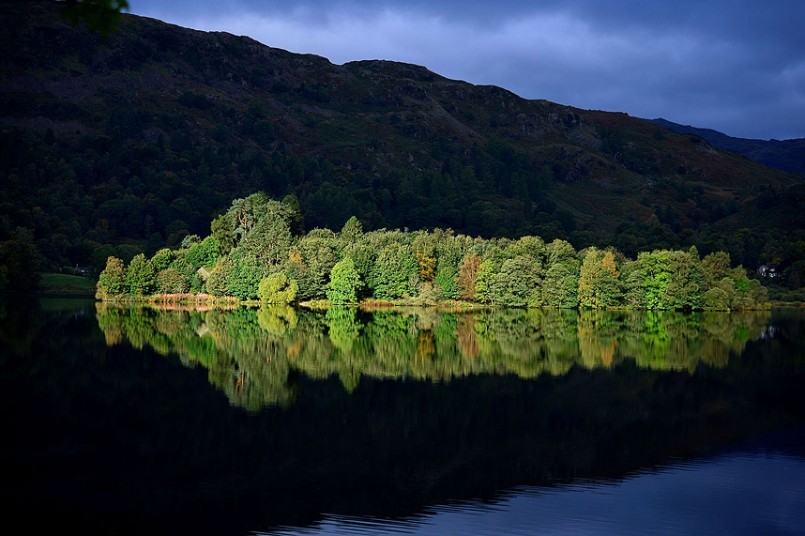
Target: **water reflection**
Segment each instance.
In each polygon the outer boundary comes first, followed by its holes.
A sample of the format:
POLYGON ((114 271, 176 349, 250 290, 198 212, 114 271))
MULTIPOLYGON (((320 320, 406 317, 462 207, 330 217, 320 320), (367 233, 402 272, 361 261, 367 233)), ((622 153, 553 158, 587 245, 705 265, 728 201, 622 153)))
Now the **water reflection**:
MULTIPOLYGON (((612 494, 634 478, 649 480, 680 461, 691 475, 705 475, 703 467, 748 436, 805 423, 804 312, 774 312, 767 322, 760 316, 576 315, 558 312, 497 311, 463 315, 423 310, 371 313, 347 310, 313 313, 291 310, 221 312, 97 310, 92 302, 87 309, 25 309, 21 304, 0 309, 0 469, 0 499, 8 526, 26 526, 33 532, 105 534, 243 534, 285 527, 303 528, 356 519, 388 533, 397 527, 422 529, 438 522, 443 532, 460 532, 474 505, 500 512, 488 532, 503 533, 523 526, 501 514, 518 511, 517 496, 540 499, 526 508, 547 523, 570 520, 574 496, 591 486, 612 494), (568 488, 572 492, 564 503, 545 499, 568 488)), ((588 518, 605 520, 641 510, 627 504, 649 494, 639 493, 589 505, 588 518)), ((745 484, 765 497, 778 497, 785 486, 766 469, 746 475, 745 484)), ((721 506, 743 512, 745 505, 731 494, 714 492, 700 499, 706 516, 721 506)), ((657 527, 675 520, 667 495, 650 512, 657 527)), ((803 460, 803 435, 773 451, 803 460)), ((669 487, 673 496, 690 496, 701 480, 669 487)), ((768 519, 786 522, 786 515, 762 506, 768 519)), ((789 470, 799 482, 800 461, 789 470)))
POLYGON ((354 390, 364 376, 376 379, 411 379, 437 382, 481 374, 512 375, 531 380, 545 374, 560 377, 576 366, 586 369, 610 369, 630 359, 641 369, 694 372, 699 365, 725 367, 731 355, 740 355, 748 341, 774 336, 768 328, 770 312, 681 314, 672 312, 633 312, 530 310, 511 309, 464 313, 447 313, 425 308, 369 312, 348 308, 332 308, 323 313, 280 307, 226 311, 161 310, 97 304, 97 319, 109 347, 127 341, 136 349, 150 347, 163 355, 178 354, 186 365, 206 367, 210 383, 225 392, 231 403, 254 412, 271 405, 289 406, 297 395, 294 379, 298 372, 313 380, 337 376, 348 393, 354 390))

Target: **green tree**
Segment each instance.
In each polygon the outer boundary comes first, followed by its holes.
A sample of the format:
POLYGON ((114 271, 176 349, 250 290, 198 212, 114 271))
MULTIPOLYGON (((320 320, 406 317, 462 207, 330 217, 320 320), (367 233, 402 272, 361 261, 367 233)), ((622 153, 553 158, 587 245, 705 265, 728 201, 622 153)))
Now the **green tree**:
POLYGON ((576 308, 578 304, 578 288, 580 264, 575 250, 568 242, 557 239, 546 246, 546 250, 548 266, 542 286, 541 299, 542 305, 557 308, 576 308))
POLYGON ((295 280, 289 280, 285 274, 281 273, 273 273, 262 279, 259 284, 257 295, 261 302, 268 304, 284 304, 293 302, 296 297, 298 287, 295 280))
POLYGON ((419 267, 415 259, 410 246, 393 243, 383 249, 378 256, 376 261, 370 272, 367 282, 376 298, 386 300, 395 300, 413 296, 418 283, 418 275, 419 267))
POLYGON ((210 267, 214 265, 219 255, 220 245, 214 237, 209 236, 201 241, 192 245, 187 252, 186 257, 187 262, 195 269, 203 267, 210 267))
POLYGON ((474 298, 477 301, 481 303, 492 303, 493 299, 493 281, 495 274, 495 263, 490 259, 485 259, 480 264, 477 271, 474 298))
POLYGON ((681 310, 697 310, 703 307, 703 295, 706 290, 706 275, 695 247, 691 247, 689 251, 674 251, 669 254, 669 267, 671 275, 671 280, 666 289, 664 304, 669 308, 681 310))
POLYGON ((342 228, 338 236, 339 239, 346 244, 358 243, 363 237, 363 230, 361 222, 354 216, 351 216, 347 221, 342 228))
POLYGON ((176 269, 168 267, 157 272, 155 283, 157 292, 165 294, 182 293, 188 292, 190 288, 190 283, 187 277, 176 269))
POLYGON ((335 305, 351 304, 357 301, 358 292, 362 285, 360 277, 351 258, 346 257, 334 265, 330 274, 330 280, 327 287, 327 298, 335 305))
POLYGON ((141 296, 151 294, 155 288, 155 279, 156 275, 153 266, 147 258, 142 253, 135 256, 130 263, 126 271, 125 282, 125 286, 126 290, 129 294, 141 296))
POLYGON ((242 254, 236 250, 237 254, 230 257, 232 263, 228 265, 228 269, 226 279, 226 284, 227 294, 244 300, 256 298, 260 281, 269 274, 268 266, 260 262, 253 256, 242 254))
POLYGON ((280 266, 287 260, 292 238, 288 224, 280 217, 274 214, 268 214, 250 227, 236 249, 242 257, 249 257, 254 259, 258 264, 265 265, 270 272, 280 266))
POLYGON ((731 262, 729 254, 723 251, 718 251, 704 256, 701 263, 705 276, 705 283, 707 287, 713 287, 724 278, 728 276, 731 270, 731 262))
POLYGON ((489 286, 488 300, 498 305, 521 307, 528 305, 538 305, 540 301, 540 294, 542 278, 542 271, 537 260, 530 254, 521 254, 511 259, 504 261, 499 271, 492 276, 489 286))
POLYGON ((299 283, 299 296, 302 300, 323 298, 326 294, 328 282, 331 270, 338 260, 339 243, 336 236, 332 231, 323 229, 314 229, 301 239, 294 247, 290 257, 293 261, 290 273, 299 283))
POLYGON ((205 284, 205 288, 207 292, 215 296, 222 296, 226 294, 228 289, 227 281, 230 271, 235 267, 233 262, 229 257, 225 256, 219 258, 210 272, 210 274, 205 284))
POLYGON ((113 256, 108 256, 104 270, 100 273, 96 288, 96 297, 100 299, 106 300, 122 294, 126 291, 126 272, 124 264, 122 260, 113 256))
POLYGON ((153 267, 158 272, 169 267, 176 258, 176 253, 168 248, 162 248, 155 253, 150 260, 153 267))
POLYGON ((730 292, 719 286, 717 286, 707 290, 702 296, 703 308, 706 311, 730 311, 730 292))
POLYGON ((211 236, 219 243, 219 253, 226 256, 235 246, 235 232, 233 219, 227 213, 219 216, 212 220, 211 225, 211 236))

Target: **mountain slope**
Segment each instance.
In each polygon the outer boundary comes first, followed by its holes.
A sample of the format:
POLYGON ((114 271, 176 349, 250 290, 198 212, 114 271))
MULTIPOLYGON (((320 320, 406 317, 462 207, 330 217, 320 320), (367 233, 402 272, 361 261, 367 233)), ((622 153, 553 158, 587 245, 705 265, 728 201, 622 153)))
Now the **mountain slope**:
POLYGON ((714 130, 694 127, 675 123, 662 118, 647 120, 652 123, 669 129, 677 133, 694 135, 703 139, 715 147, 744 155, 751 160, 762 164, 766 166, 794 173, 805 173, 805 139, 777 140, 767 140, 749 139, 732 137, 714 130))
POLYGON ((449 80, 422 67, 386 61, 360 61, 337 66, 318 56, 294 54, 229 34, 199 32, 140 17, 126 16, 123 25, 107 39, 66 25, 55 2, 0 3, 0 43, 6 52, 0 59, 0 179, 5 198, 0 203, 0 240, 6 239, 17 225, 35 229, 36 245, 51 264, 100 264, 111 251, 125 259, 138 246, 152 251, 165 243, 176 244, 187 233, 206 234, 208 222, 234 199, 260 189, 278 198, 292 193, 299 200, 306 227, 339 227, 353 214, 368 227, 451 227, 460 232, 490 236, 533 234, 570 239, 577 247, 613 244, 631 255, 639 249, 696 244, 701 250, 727 249, 737 262, 758 262, 802 234, 802 188, 796 176, 767 168, 730 153, 719 151, 697 137, 679 135, 623 114, 581 110, 544 101, 527 101, 504 89, 449 80))

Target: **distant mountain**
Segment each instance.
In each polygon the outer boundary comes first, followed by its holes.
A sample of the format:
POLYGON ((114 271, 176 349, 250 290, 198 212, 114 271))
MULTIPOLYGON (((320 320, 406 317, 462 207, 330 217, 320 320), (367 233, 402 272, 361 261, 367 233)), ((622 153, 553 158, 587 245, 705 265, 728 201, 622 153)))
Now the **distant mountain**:
POLYGON ((745 156, 751 160, 770 167, 794 173, 805 173, 805 138, 785 140, 762 140, 731 137, 718 131, 678 124, 662 118, 648 120, 649 122, 667 128, 673 132, 698 136, 717 148, 735 152, 745 156))
POLYGON ((536 235, 569 239, 576 247, 613 245, 630 255, 642 249, 696 245, 701 251, 728 250, 736 261, 752 265, 774 256, 785 258, 804 228, 802 180, 795 175, 756 164, 733 153, 720 151, 699 136, 679 135, 626 114, 583 110, 540 100, 525 100, 502 88, 450 80, 419 66, 387 61, 357 61, 338 66, 318 56, 295 54, 225 33, 196 31, 129 14, 108 38, 69 26, 61 16, 61 2, 0 2, 0 241, 7 240, 18 226, 33 229, 36 246, 51 265, 102 264, 108 253, 130 258, 133 251, 177 244, 188 233, 207 235, 209 222, 235 199, 261 189, 272 197, 296 196, 304 217, 304 226, 339 228, 353 214, 368 228, 444 227, 479 236, 536 235))

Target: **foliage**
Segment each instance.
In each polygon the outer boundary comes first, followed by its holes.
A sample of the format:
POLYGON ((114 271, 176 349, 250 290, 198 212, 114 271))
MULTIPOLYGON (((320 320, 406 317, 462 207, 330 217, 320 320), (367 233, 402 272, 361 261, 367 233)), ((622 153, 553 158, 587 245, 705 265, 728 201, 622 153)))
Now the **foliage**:
POLYGON ((125 289, 128 294, 140 296, 148 295, 155 290, 156 276, 153 266, 147 258, 142 253, 135 256, 128 265, 125 275, 125 289))
POLYGON ((537 260, 528 254, 520 254, 514 258, 504 261, 499 271, 493 275, 489 284, 489 301, 498 305, 522 307, 531 304, 539 304, 542 279, 542 271, 537 260))
POLYGON ((578 299, 580 307, 598 309, 612 307, 619 303, 621 295, 620 289, 619 274, 615 264, 615 257, 613 251, 605 251, 591 246, 584 255, 579 274, 578 299))
POLYGON ((215 296, 224 296, 227 292, 227 283, 228 275, 234 268, 234 262, 227 256, 219 258, 215 265, 210 272, 210 274, 205 284, 205 288, 207 292, 215 296))
POLYGON ((252 299, 257 297, 258 286, 263 277, 267 276, 269 272, 267 266, 261 264, 255 257, 241 254, 231 256, 232 263, 228 265, 228 269, 226 273, 226 293, 241 299, 252 299))
POLYGON ((401 299, 413 296, 418 282, 419 267, 414 257, 410 245, 391 244, 380 252, 374 265, 370 271, 367 280, 367 284, 376 298, 387 300, 401 299))
POLYGON ((268 304, 286 304, 294 301, 298 290, 298 286, 295 280, 289 280, 284 273, 273 273, 262 279, 259 284, 257 294, 258 299, 262 302, 268 304))
POLYGON ((20 227, 15 230, 9 240, 0 243, 0 291, 22 292, 35 290, 39 285, 42 262, 41 256, 34 245, 34 236, 30 229, 20 227))
POLYGON ((123 261, 111 255, 107 260, 105 269, 100 273, 97 285, 97 290, 96 297, 100 299, 108 299, 122 294, 127 290, 126 279, 126 271, 123 261))
POLYGON ((329 298, 333 304, 350 304, 366 298, 432 305, 449 298, 499 306, 603 309, 617 307, 658 310, 742 310, 768 307, 767 290, 741 267, 730 267, 728 254, 714 253, 700 259, 697 249, 641 251, 633 261, 614 249, 587 248, 578 253, 569 242, 558 239, 546 244, 539 236, 523 236, 516 240, 471 238, 448 230, 420 231, 381 230, 364 233, 357 219, 351 219, 339 234, 318 227, 305 234, 292 234, 288 222, 293 220, 294 211, 262 194, 234 201, 227 214, 241 228, 230 252, 222 254, 218 238, 187 235, 178 250, 161 249, 149 260, 141 254, 134 257, 128 267, 117 257, 99 277, 99 297, 109 298, 120 294, 145 295, 151 292, 201 292, 244 299, 258 298, 267 303, 329 298))
POLYGON ((214 265, 219 255, 220 245, 214 237, 208 236, 203 240, 190 246, 185 258, 188 263, 195 269, 214 265))
POLYGON ((330 280, 327 286, 327 298, 335 305, 351 304, 357 302, 358 292, 363 285, 360 277, 351 258, 346 257, 333 266, 330 275, 330 280))
POLYGON ((476 299, 476 288, 480 267, 482 260, 480 256, 473 252, 469 254, 463 259, 459 269, 457 281, 457 287, 459 295, 462 299, 472 301, 476 299))
POLYGON ((186 293, 190 288, 190 283, 187 277, 176 269, 168 267, 156 273, 156 291, 160 293, 170 294, 173 293, 186 293))

